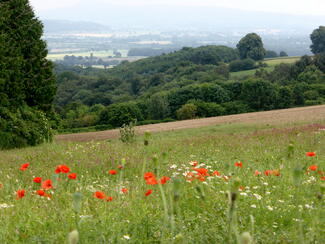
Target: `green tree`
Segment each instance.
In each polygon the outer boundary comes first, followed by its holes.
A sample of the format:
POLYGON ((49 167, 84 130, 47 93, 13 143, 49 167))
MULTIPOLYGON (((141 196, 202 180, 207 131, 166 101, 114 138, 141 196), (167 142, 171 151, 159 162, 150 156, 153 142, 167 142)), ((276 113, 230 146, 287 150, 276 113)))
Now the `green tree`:
MULTIPOLYGON (((28 129, 41 131, 45 128, 39 128, 37 126, 43 127, 44 123, 39 122, 44 118, 44 111, 49 117, 52 113, 52 104, 56 91, 56 87, 55 78, 52 71, 52 63, 46 59, 47 54, 46 43, 41 39, 43 32, 43 25, 35 16, 28 0, 13 0, 9 1, 0 1, 0 107, 5 107, 9 110, 3 110, 3 116, 7 116, 8 120, 14 119, 16 121, 6 121, 7 123, 0 125, 2 132, 26 142, 24 143, 17 143, 16 146, 34 145, 45 140, 34 138, 33 141, 28 139, 26 126, 26 134, 20 131, 19 135, 9 126, 16 126, 19 124, 28 124, 28 119, 32 119, 33 126, 28 129), (29 110, 26 113, 22 110, 29 110)), ((10 140, 13 148, 16 140, 10 140)), ((35 137, 41 133, 34 133, 35 137)))
POLYGON ((287 57, 288 55, 285 51, 281 51, 279 55, 281 57, 287 57))
POLYGON ((263 60, 264 57, 266 53, 266 50, 264 49, 262 40, 260 36, 255 33, 250 33, 241 39, 237 45, 237 47, 241 59, 245 59, 250 58, 257 61, 259 60, 263 60))
POLYGON ((178 119, 181 120, 190 119, 194 119, 196 117, 197 111, 197 106, 191 103, 187 103, 189 104, 184 104, 181 108, 177 110, 176 114, 178 119))
POLYGON ((128 124, 131 122, 144 120, 140 110, 136 104, 131 102, 127 102, 129 103, 125 103, 113 104, 109 106, 104 110, 100 113, 100 123, 103 124, 109 124, 115 127, 119 127, 123 125, 124 124, 128 124))
POLYGON ((325 26, 320 26, 319 28, 314 30, 310 36, 312 43, 311 47, 311 51, 315 54, 316 54, 320 53, 325 52, 325 26))

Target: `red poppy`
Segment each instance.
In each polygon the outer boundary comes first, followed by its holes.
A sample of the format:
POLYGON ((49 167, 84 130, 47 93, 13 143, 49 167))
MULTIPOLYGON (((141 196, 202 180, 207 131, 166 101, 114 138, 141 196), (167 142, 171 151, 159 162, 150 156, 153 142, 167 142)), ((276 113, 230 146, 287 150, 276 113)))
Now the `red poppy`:
POLYGON ((211 174, 215 176, 220 176, 221 175, 219 171, 215 171, 211 174))
POLYGON ((316 155, 316 153, 314 152, 308 152, 307 151, 306 156, 311 157, 317 156, 316 155))
POLYGON ((146 172, 144 175, 144 179, 146 180, 150 178, 155 177, 154 173, 150 172, 146 172))
POLYGON ((324 180, 325 182, 325 176, 323 176, 322 175, 321 180, 324 180))
POLYGON ((198 180, 204 182, 202 181, 206 181, 205 176, 201 175, 197 175, 197 177, 196 177, 198 180))
POLYGON ((265 172, 264 170, 264 175, 267 176, 273 175, 272 174, 272 170, 266 170, 265 172))
POLYGON ((148 179, 147 178, 146 183, 149 185, 154 185, 158 184, 158 183, 155 177, 152 177, 148 179))
POLYGON ((255 176, 262 175, 260 174, 262 173, 257 170, 256 169, 254 174, 255 176))
POLYGON ((60 173, 69 173, 70 172, 70 168, 68 166, 64 165, 58 165, 55 171, 55 173, 59 174, 60 173))
POLYGON ((311 165, 311 167, 310 165, 308 169, 312 171, 316 171, 318 168, 318 166, 316 165, 311 165))
POLYGON ((160 183, 162 184, 166 184, 168 180, 169 182, 170 178, 171 177, 164 176, 160 179, 160 183))
POLYGON ((94 197, 100 199, 105 199, 105 194, 103 192, 99 191, 98 191, 94 193, 94 197))
POLYGON ((45 191, 41 189, 39 190, 37 190, 36 193, 40 196, 45 196, 45 191))
POLYGON ((272 173, 272 175, 276 176, 280 176, 280 171, 278 170, 273 170, 272 173))
POLYGON ((109 196, 110 197, 107 197, 106 201, 109 202, 113 200, 113 197, 109 196))
POLYGON ((129 193, 128 192, 128 189, 126 188, 122 188, 121 191, 125 194, 129 193))
POLYGON ((207 169, 203 168, 194 168, 194 170, 199 174, 197 175, 204 176, 209 176, 208 171, 207 169))
POLYGON ((145 194, 145 196, 150 196, 148 195, 152 194, 153 190, 149 189, 145 194))
POLYGON ((36 183, 41 183, 42 182, 42 178, 40 177, 36 177, 32 180, 36 183))
POLYGON ((242 168, 243 166, 243 164, 240 160, 238 163, 237 161, 234 165, 237 167, 238 167, 242 168))
POLYGON ((52 182, 49 178, 48 180, 46 180, 41 183, 41 187, 46 190, 52 189, 53 187, 52 182))
POLYGON ((109 170, 109 174, 112 175, 116 175, 117 173, 117 171, 115 170, 109 170))
POLYGON ((20 168, 21 171, 23 171, 27 170, 28 166, 29 168, 30 163, 24 163, 26 164, 22 164, 20 168))
POLYGON ((245 186, 241 186, 240 185, 239 190, 244 191, 245 190, 245 186))
POLYGON ((75 180, 77 178, 77 174, 76 173, 72 173, 68 175, 68 178, 72 180, 75 180))
POLYGON ((16 199, 20 199, 24 197, 25 195, 25 190, 23 189, 21 190, 17 190, 16 195, 16 199))
POLYGON ((123 169, 124 168, 123 165, 118 165, 118 169, 123 169))
POLYGON ((144 179, 145 179, 147 184, 150 185, 154 185, 158 184, 158 183, 155 176, 152 172, 148 172, 144 174, 144 179))

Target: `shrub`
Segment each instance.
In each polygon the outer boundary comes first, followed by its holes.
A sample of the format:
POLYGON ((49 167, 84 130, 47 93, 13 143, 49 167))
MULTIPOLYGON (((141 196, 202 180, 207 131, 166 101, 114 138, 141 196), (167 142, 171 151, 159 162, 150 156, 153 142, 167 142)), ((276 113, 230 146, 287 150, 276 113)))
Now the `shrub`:
POLYGON ((178 110, 177 110, 176 114, 178 119, 181 120, 190 119, 194 119, 197 113, 197 106, 191 103, 187 103, 189 104, 185 104, 178 110))
POLYGON ((229 64, 229 68, 230 72, 234 72, 247 70, 256 69, 255 62, 253 59, 244 59, 242 60, 237 60, 233 61, 229 64))
POLYGON ((238 101, 235 101, 231 102, 227 102, 220 105, 222 105, 224 109, 224 113, 228 115, 231 114, 237 114, 251 112, 252 110, 248 105, 242 102, 238 101))
POLYGON ((104 110, 100 113, 100 123, 103 124, 110 124, 115 127, 119 127, 123 125, 124 124, 128 124, 133 121, 136 120, 143 120, 143 117, 140 110, 136 104, 131 102, 127 103, 125 103, 113 104, 109 106, 104 110))
POLYGON ((135 133, 135 129, 136 121, 133 121, 127 124, 123 124, 123 126, 119 128, 120 136, 120 140, 124 143, 131 143, 135 141, 136 134, 135 133))
POLYGON ((219 116, 224 114, 225 110, 221 105, 211 102, 205 102, 198 100, 192 100, 188 102, 191 104, 195 104, 193 105, 197 106, 197 116, 202 117, 210 117, 219 116))
POLYGON ((27 106, 17 108, 14 112, 4 107, 0 108, 0 149, 9 149, 18 147, 33 146, 45 142, 51 141, 52 137, 51 127, 49 122, 47 118, 43 112, 36 110, 27 106))

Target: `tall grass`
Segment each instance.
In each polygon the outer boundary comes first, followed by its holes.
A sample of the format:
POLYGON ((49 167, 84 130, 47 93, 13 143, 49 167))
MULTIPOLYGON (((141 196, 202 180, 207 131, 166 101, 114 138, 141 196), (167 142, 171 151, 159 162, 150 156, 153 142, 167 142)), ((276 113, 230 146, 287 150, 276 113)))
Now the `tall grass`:
POLYGON ((257 243, 322 243, 325 238, 324 227, 324 183, 318 171, 324 171, 325 142, 325 131, 312 127, 290 130, 271 130, 253 126, 229 125, 155 134, 145 137, 138 137, 134 144, 125 144, 118 140, 82 143, 57 143, 47 144, 37 147, 0 152, 0 243, 66 243, 68 237, 78 232, 80 243, 248 243, 247 240, 257 243), (41 187, 32 180, 37 176, 53 180, 55 189, 49 191, 51 198, 41 197, 33 193, 41 187), (163 185, 147 185, 143 177, 145 172, 153 172, 157 177, 168 176, 172 179, 163 185), (191 161, 198 161, 196 168, 204 168, 209 170, 209 176, 204 177, 204 181, 196 179, 189 181, 186 175, 194 170, 191 161), (54 174, 55 167, 62 164, 68 165, 72 172, 77 173, 77 180, 69 180, 65 174, 54 174), (96 190, 113 197, 112 201, 97 199, 93 195, 96 190), (19 189, 26 189, 26 197, 17 200, 15 192, 19 189), (264 170, 275 170, 280 172, 280 176, 273 175, 265 176, 264 170), (19 171, 21 163, 31 162, 27 171, 19 171), (318 170, 307 173, 309 165, 318 165, 318 170), (308 151, 317 152, 315 157, 306 157, 308 151), (242 169, 233 165, 239 161, 243 163, 242 169), (113 169, 117 171, 117 175, 111 175, 107 172, 113 169), (154 192, 146 197, 145 192, 150 189, 154 192), (211 175, 216 170, 220 172, 220 176, 211 175), (122 187, 128 189, 127 194, 121 192, 122 187), (256 169, 262 174, 255 176, 256 169), (124 169, 117 169, 120 164, 124 169))

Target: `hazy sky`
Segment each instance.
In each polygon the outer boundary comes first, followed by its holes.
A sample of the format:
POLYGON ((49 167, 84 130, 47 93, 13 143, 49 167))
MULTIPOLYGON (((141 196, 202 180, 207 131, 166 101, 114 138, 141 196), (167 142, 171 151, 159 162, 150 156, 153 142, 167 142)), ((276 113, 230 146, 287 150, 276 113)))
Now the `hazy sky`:
POLYGON ((309 15, 325 15, 325 5, 324 0, 29 0, 37 12, 52 10, 68 7, 75 6, 79 4, 91 1, 94 5, 100 2, 112 3, 112 4, 129 6, 138 5, 155 5, 178 6, 218 6, 250 10, 258 10, 262 11, 309 15))

